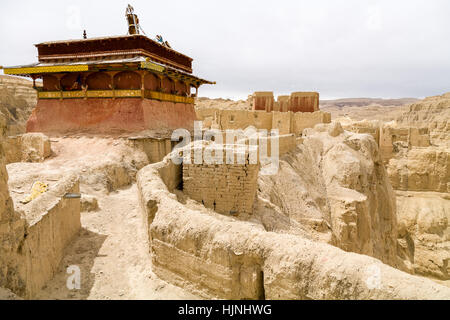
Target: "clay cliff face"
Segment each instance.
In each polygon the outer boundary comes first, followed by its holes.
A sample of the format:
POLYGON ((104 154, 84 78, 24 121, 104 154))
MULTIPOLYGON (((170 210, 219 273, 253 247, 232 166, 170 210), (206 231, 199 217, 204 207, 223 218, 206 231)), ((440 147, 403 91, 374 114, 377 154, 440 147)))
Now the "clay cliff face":
POLYGON ((397 196, 397 215, 399 223, 399 256, 404 262, 405 266, 410 272, 443 280, 450 280, 450 227, 449 223, 450 219, 450 196, 447 194, 427 192, 399 192, 397 196))
POLYGON ((425 127, 429 128, 431 141, 433 145, 441 145, 450 146, 450 92, 439 96, 430 97, 409 106, 409 109, 402 115, 398 117, 397 122, 401 125, 420 127, 425 127))
POLYGON ((413 128, 426 128, 429 132, 430 145, 404 148, 388 162, 388 171, 393 187, 397 190, 397 213, 399 224, 399 254, 405 265, 411 272, 443 280, 450 280, 450 157, 450 92, 440 96, 430 97, 409 106, 408 110, 397 119, 398 125, 413 128))
MULTIPOLYGON (((396 120, 388 122, 368 120, 360 121, 354 121, 345 117, 345 128, 350 131, 370 134, 378 141, 380 151, 388 173, 389 179, 396 194, 398 229, 398 247, 399 267, 410 272, 446 281, 450 280, 450 230, 449 226, 450 160, 449 152, 450 134, 450 92, 440 96, 430 97, 401 108, 391 115, 403 110, 396 120)), ((352 119, 359 119, 360 114, 355 118, 351 113, 352 119)))
POLYGON ((388 167, 388 172, 393 186, 396 190, 409 191, 429 191, 450 193, 450 149, 443 147, 429 147, 427 148, 414 148, 408 151, 403 157, 396 157, 390 160, 388 167))
POLYGON ((305 140, 294 151, 281 158, 279 173, 273 176, 260 176, 259 185, 260 190, 258 208, 259 218, 266 227, 275 230, 284 230, 290 233, 305 234, 311 238, 328 242, 346 251, 361 253, 375 257, 390 265, 396 266, 396 226, 395 203, 392 190, 375 141, 371 136, 344 132, 339 122, 328 126, 322 125, 304 131, 305 140))
POLYGON ((37 96, 36 92, 32 87, 32 82, 28 80, 16 77, 0 75, 0 110, 4 115, 6 119, 7 130, 6 134, 10 136, 12 135, 21 134, 25 132, 26 123, 31 113, 37 102, 37 96))
POLYGON ((6 129, 6 120, 0 112, 0 258, 0 287, 16 288, 19 291, 23 289, 25 285, 20 279, 18 275, 20 272, 18 269, 17 262, 19 258, 17 252, 18 251, 25 232, 25 224, 24 220, 20 218, 20 215, 14 212, 13 202, 10 196, 8 186, 8 175, 6 168, 5 154, 3 148, 3 142, 6 129))

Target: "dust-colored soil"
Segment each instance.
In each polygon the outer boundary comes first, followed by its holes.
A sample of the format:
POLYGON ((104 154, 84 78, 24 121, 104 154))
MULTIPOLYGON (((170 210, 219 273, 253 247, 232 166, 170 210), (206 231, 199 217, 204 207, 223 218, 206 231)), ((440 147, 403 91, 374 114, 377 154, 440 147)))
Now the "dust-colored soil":
POLYGON ((83 197, 90 199, 94 198, 98 200, 99 209, 91 212, 82 212, 81 217, 82 228, 79 234, 68 247, 55 276, 37 296, 37 299, 164 299, 197 299, 192 295, 157 278, 152 272, 152 265, 148 242, 148 235, 144 227, 139 205, 137 188, 133 181, 137 170, 148 163, 145 154, 129 146, 126 140, 101 137, 51 137, 53 155, 42 163, 12 163, 7 166, 9 177, 9 187, 16 207, 20 206, 20 202, 28 193, 34 181, 42 181, 51 185, 55 183, 63 176, 74 173, 80 176, 80 189, 83 197), (79 266, 81 273, 81 288, 77 290, 69 290, 66 284, 71 275, 67 273, 68 266, 79 266))
POLYGON ((196 299, 196 297, 182 290, 159 279, 152 273, 150 256, 147 237, 138 207, 138 193, 135 185, 106 195, 97 194, 100 210, 95 212, 82 213, 82 229, 79 236, 67 249, 67 253, 61 264, 57 274, 38 295, 37 299, 149 299, 153 300, 164 299, 196 299), (67 280, 70 275, 66 273, 68 267, 74 265, 81 269, 81 290, 69 290, 66 285, 67 280))

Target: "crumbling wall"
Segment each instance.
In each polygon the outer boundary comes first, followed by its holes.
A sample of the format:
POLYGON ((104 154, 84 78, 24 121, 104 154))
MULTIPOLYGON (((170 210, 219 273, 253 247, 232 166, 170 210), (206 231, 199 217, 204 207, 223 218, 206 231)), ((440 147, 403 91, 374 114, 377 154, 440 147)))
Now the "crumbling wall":
POLYGON ((272 113, 270 113, 259 111, 237 110, 217 110, 217 116, 216 120, 219 125, 219 129, 224 130, 230 129, 231 130, 244 129, 249 126, 253 126, 259 129, 271 130, 272 126, 272 113))
POLYGON ((28 204, 24 205, 16 202, 16 210, 21 216, 26 217, 27 225, 26 232, 26 236, 21 245, 19 252, 21 256, 21 262, 19 267, 22 271, 26 286, 23 297, 32 298, 54 275, 64 255, 64 249, 78 233, 81 227, 80 218, 80 199, 72 199, 63 197, 68 193, 79 193, 79 181, 77 175, 70 175, 60 180, 45 193, 28 204))
POLYGON ((49 138, 41 133, 28 133, 21 135, 9 137, 5 138, 6 162, 7 164, 17 162, 42 162, 51 155, 51 143, 49 138))
POLYGON ((388 167, 388 171, 392 186, 395 190, 414 191, 429 191, 442 192, 446 193, 450 192, 450 152, 444 148, 413 148, 407 152, 405 157, 394 158, 390 160, 388 167))
POLYGON ((416 147, 424 148, 430 146, 430 138, 429 129, 424 127, 410 127, 403 126, 399 127, 395 122, 387 123, 383 123, 376 121, 361 120, 363 121, 352 121, 343 125, 344 129, 352 132, 369 134, 373 136, 379 147, 383 161, 387 163, 400 152, 416 147))
POLYGON ((257 111, 262 110, 268 112, 269 112, 273 111, 274 105, 274 97, 273 92, 255 92, 252 96, 252 101, 253 99, 252 106, 254 111, 257 111))
POLYGON ((292 113, 292 129, 291 133, 293 133, 297 135, 301 135, 304 129, 309 128, 313 128, 316 124, 323 123, 331 123, 331 114, 324 112, 319 111, 312 113, 292 113))
POLYGON ((387 162, 392 158, 403 148, 407 150, 414 147, 430 147, 430 137, 428 128, 404 127, 394 127, 388 124, 389 125, 382 125, 380 129, 379 137, 379 144, 382 155, 384 161, 387 162))
POLYGON ((172 151, 172 143, 170 139, 151 138, 145 137, 133 137, 128 139, 131 141, 133 147, 144 151, 147 156, 150 163, 154 163, 162 161, 166 155, 172 151))
POLYGON ((380 125, 379 121, 368 121, 364 120, 362 121, 357 121, 349 123, 350 124, 341 123, 342 126, 345 130, 357 133, 366 134, 370 134, 375 140, 380 147, 380 125))
POLYGON ((278 107, 280 112, 288 112, 289 110, 289 103, 290 96, 278 96, 277 101, 278 107))
POLYGON ((295 92, 288 96, 282 96, 278 97, 278 101, 275 102, 273 92, 256 92, 251 95, 251 99, 252 111, 260 110, 268 112, 276 111, 287 112, 312 112, 319 111, 319 93, 315 92, 295 92))
POLYGON ((319 110, 319 93, 315 92, 295 92, 291 94, 289 101, 289 111, 296 113, 299 112, 315 112, 319 110))
POLYGON ((332 246, 307 240, 297 236, 268 232, 256 227, 253 223, 239 221, 219 214, 213 215, 190 209, 177 201, 176 195, 171 194, 159 175, 161 167, 174 165, 167 157, 163 162, 145 167, 138 173, 138 187, 143 215, 148 222, 153 271, 164 280, 194 292, 206 298, 237 299, 450 299, 450 289, 427 279, 416 277, 384 265, 378 260, 367 256, 345 252, 332 246))
POLYGON ((224 214, 252 214, 253 210, 253 205, 256 194, 256 184, 259 166, 256 159, 254 165, 250 161, 249 151, 245 150, 240 151, 234 146, 226 146, 222 152, 221 157, 222 164, 207 164, 204 162, 200 164, 194 164, 194 155, 197 151, 203 153, 204 147, 199 147, 191 153, 192 158, 190 164, 183 162, 183 190, 186 195, 195 200, 202 203, 208 208, 214 209, 217 212, 224 214), (227 164, 227 154, 231 155, 232 159, 232 164, 227 164), (238 163, 240 157, 242 157, 243 163, 238 163))

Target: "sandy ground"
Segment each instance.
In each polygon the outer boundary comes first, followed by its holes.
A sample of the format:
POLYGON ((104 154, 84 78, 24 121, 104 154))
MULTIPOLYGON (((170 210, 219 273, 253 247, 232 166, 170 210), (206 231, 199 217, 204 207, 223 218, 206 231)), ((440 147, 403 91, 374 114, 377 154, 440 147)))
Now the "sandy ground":
POLYGON ((138 194, 136 184, 132 186, 106 195, 102 194, 94 195, 98 197, 100 210, 95 212, 82 213, 82 228, 80 234, 69 247, 56 275, 38 295, 37 299, 147 299, 151 300, 170 299, 197 299, 197 297, 159 279, 151 271, 151 258, 148 249, 148 242, 139 210, 138 201, 138 194), (67 280, 70 275, 66 273, 67 267, 77 265, 81 271, 81 290, 68 290, 66 284, 67 280))
POLYGON ((159 279, 152 271, 147 232, 143 223, 138 200, 138 192, 135 184, 129 185, 130 173, 120 170, 121 166, 128 166, 132 163, 144 162, 144 155, 128 147, 124 141, 111 138, 85 137, 58 138, 52 137, 53 156, 42 163, 14 163, 7 165, 9 176, 9 185, 16 207, 20 206, 19 201, 24 198, 34 181, 41 181, 52 184, 65 174, 72 172, 85 176, 80 186, 82 195, 88 195, 97 198, 100 209, 94 212, 81 212, 82 227, 79 234, 67 248, 63 259, 55 276, 37 296, 37 299, 162 299, 197 299, 191 294, 159 279), (71 275, 66 272, 69 266, 78 266, 81 272, 81 288, 77 290, 69 290, 66 284, 71 275), (105 188, 108 178, 129 186, 108 193, 105 188))

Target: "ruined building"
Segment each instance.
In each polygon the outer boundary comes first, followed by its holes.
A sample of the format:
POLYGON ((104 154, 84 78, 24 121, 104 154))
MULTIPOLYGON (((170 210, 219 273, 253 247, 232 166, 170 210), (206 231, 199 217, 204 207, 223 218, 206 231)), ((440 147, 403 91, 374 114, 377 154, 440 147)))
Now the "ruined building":
POLYGON ((268 112, 276 111, 283 112, 314 112, 319 111, 319 93, 315 92, 295 92, 288 96, 279 96, 276 102, 274 98, 273 92, 255 92, 252 96, 252 109, 256 111, 260 110, 268 112))
POLYGON ((44 86, 38 89, 38 103, 27 124, 27 132, 62 133, 78 131, 87 132, 133 132, 151 129, 160 129, 191 128, 195 119, 194 100, 200 85, 215 83, 197 77, 192 74, 192 63, 193 59, 172 49, 168 43, 163 41, 160 35, 155 41, 142 34, 137 17, 130 6, 127 10, 128 34, 124 36, 46 42, 37 44, 38 62, 28 65, 4 68, 4 74, 32 77, 33 81, 41 78, 44 86), (190 93, 194 88, 196 93, 190 93))

